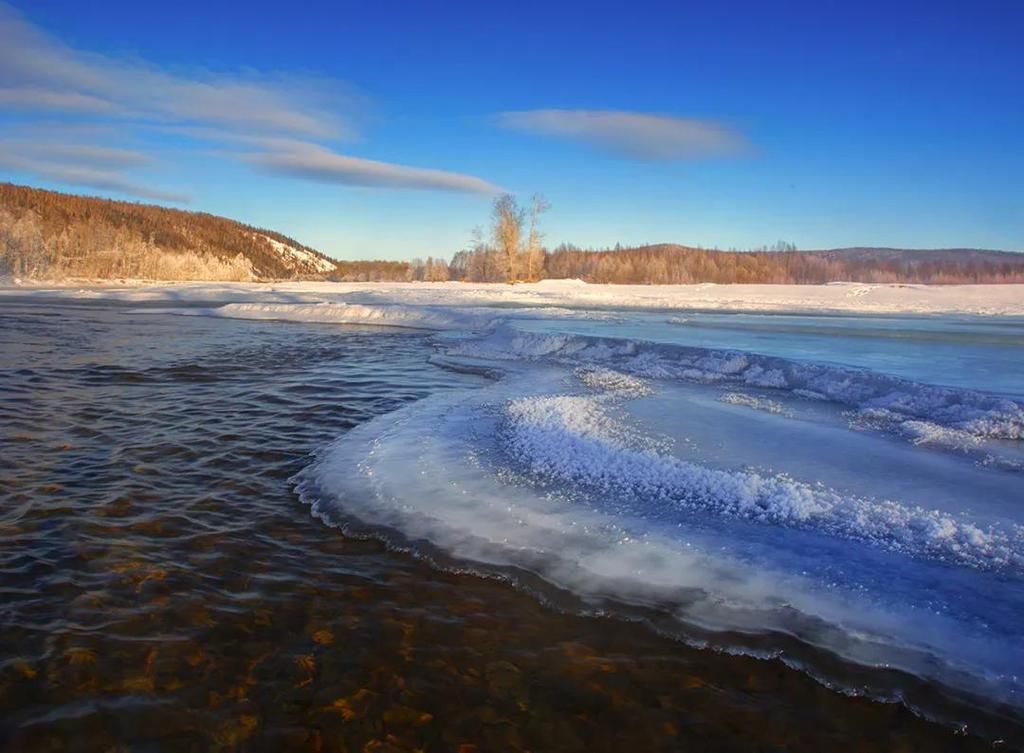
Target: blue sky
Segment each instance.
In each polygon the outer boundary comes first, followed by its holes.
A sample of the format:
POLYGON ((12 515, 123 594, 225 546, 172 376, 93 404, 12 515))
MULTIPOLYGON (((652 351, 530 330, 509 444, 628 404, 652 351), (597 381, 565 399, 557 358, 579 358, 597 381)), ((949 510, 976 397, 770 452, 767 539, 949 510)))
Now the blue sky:
POLYGON ((543 193, 553 206, 546 220, 547 241, 595 245, 668 241, 743 249, 785 239, 805 248, 863 245, 1024 248, 1024 2, 561 3, 250 3, 243 9, 212 3, 0 1, 0 179, 71 191, 164 203, 221 214, 286 233, 339 258, 447 256, 465 244, 474 225, 485 224, 494 192, 543 193))

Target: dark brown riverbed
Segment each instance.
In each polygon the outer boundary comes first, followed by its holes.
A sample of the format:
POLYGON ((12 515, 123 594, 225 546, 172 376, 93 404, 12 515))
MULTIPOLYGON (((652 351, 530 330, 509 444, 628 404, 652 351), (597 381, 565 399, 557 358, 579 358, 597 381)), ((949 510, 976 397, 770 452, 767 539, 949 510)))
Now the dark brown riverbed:
POLYGON ((388 331, 136 314, 101 308, 61 309, 7 305, 0 314, 0 744, 3 751, 471 751, 768 750, 829 751, 991 749, 989 743, 919 719, 903 706, 844 696, 779 663, 697 650, 624 620, 564 614, 499 581, 440 571, 372 541, 351 540, 311 518, 287 483, 312 451, 354 425, 438 390, 470 384, 475 377, 445 372, 429 364, 430 346, 423 336, 388 331))

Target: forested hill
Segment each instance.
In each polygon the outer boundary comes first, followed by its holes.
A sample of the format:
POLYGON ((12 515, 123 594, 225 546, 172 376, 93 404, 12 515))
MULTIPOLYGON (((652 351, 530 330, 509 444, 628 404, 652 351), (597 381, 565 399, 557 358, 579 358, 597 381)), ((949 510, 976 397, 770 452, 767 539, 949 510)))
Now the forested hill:
POLYGON ((885 283, 897 282, 942 284, 963 283, 1024 283, 1024 253, 971 249, 912 250, 885 248, 850 248, 814 251, 767 251, 745 252, 711 250, 667 244, 609 250, 583 250, 563 247, 546 256, 543 275, 554 278, 577 278, 596 283, 629 283, 680 284, 705 282, 724 283, 778 283, 817 284, 838 281, 885 283))
POLYGON ((279 233, 249 226, 223 217, 156 206, 73 195, 0 183, 0 276, 42 279, 77 277, 101 279, 124 278, 164 280, 247 280, 315 277, 335 274, 337 263, 315 250, 279 233))

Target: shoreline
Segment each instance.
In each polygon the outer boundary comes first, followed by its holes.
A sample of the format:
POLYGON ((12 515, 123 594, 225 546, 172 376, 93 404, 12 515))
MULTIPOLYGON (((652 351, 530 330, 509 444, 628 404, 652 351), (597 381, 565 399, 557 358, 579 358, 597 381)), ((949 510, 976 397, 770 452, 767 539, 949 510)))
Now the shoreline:
POLYGON ((402 304, 420 306, 547 306, 597 309, 611 307, 639 310, 740 312, 751 313, 908 315, 959 315, 1005 317, 1024 316, 1024 284, 930 285, 903 283, 862 283, 840 282, 821 285, 756 284, 632 285, 590 284, 575 280, 547 280, 536 283, 384 282, 181 282, 69 280, 0 285, 0 299, 27 298, 90 300, 131 304, 161 303, 180 306, 217 305, 242 302, 311 304, 318 303, 402 304))

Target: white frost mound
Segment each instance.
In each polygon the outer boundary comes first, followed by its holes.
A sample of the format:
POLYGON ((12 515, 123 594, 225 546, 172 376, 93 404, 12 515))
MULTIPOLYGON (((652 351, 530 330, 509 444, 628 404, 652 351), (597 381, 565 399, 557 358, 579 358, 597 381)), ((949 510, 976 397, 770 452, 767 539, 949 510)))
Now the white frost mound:
POLYGON ((782 403, 764 396, 749 395, 745 393, 731 392, 723 393, 719 398, 720 401, 729 404, 742 406, 778 415, 785 415, 788 413, 782 403))
MULTIPOLYGON (((1009 530, 987 529, 945 513, 888 500, 872 500, 842 495, 827 488, 779 475, 718 470, 685 461, 657 451, 609 413, 608 406, 621 399, 635 397, 604 378, 606 392, 595 395, 550 395, 516 398, 506 404, 499 436, 507 452, 539 477, 585 486, 602 494, 643 501, 644 507, 707 512, 759 522, 815 530, 835 537, 864 542, 903 553, 929 556, 971 567, 1020 569, 1024 564, 1024 529, 1013 525, 1009 530)), ((582 381, 594 384, 585 374, 582 381)))
POLYGON ((394 304, 372 306, 357 304, 322 302, 309 304, 254 303, 230 303, 218 308, 189 312, 231 318, 342 324, 363 324, 433 330, 464 329, 474 329, 486 327, 492 323, 493 317, 487 310, 480 311, 423 307, 413 307, 394 304))
MULTIPOLYGON (((890 423, 883 427, 875 421, 876 428, 894 428, 903 421, 912 423, 899 429, 900 433, 915 434, 923 421, 981 439, 1021 440, 1024 436, 1024 406, 1017 401, 977 391, 919 383, 866 369, 799 361, 735 350, 718 350, 637 340, 568 334, 524 332, 510 326, 500 326, 482 337, 454 342, 449 348, 449 355, 500 360, 543 361, 580 367, 613 369, 634 377, 751 388, 768 388, 812 399, 833 402, 877 417, 884 414, 890 423)), ((722 396, 725 402, 781 413, 782 405, 732 392, 722 396)))
POLYGON ((960 285, 940 286, 844 283, 821 285, 595 285, 573 280, 546 280, 539 283, 510 285, 494 283, 355 283, 295 282, 268 284, 252 283, 199 283, 158 284, 129 281, 119 285, 98 281, 83 288, 82 280, 65 284, 0 286, 0 294, 76 297, 89 297, 120 302, 215 303, 238 302, 281 302, 308 303, 322 301, 360 303, 400 303, 410 305, 456 306, 520 305, 537 306, 613 307, 620 306, 647 309, 820 312, 839 312, 1004 315, 1024 316, 1024 285, 960 285))

